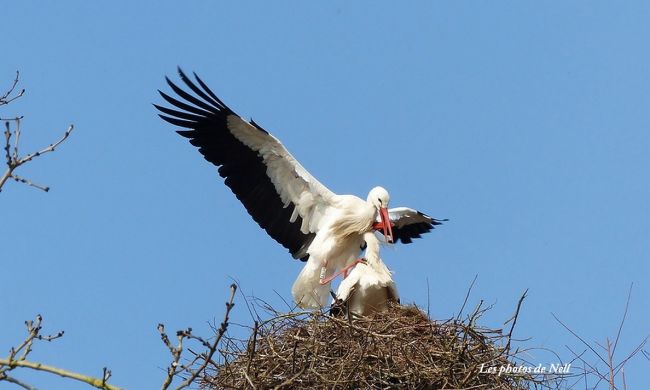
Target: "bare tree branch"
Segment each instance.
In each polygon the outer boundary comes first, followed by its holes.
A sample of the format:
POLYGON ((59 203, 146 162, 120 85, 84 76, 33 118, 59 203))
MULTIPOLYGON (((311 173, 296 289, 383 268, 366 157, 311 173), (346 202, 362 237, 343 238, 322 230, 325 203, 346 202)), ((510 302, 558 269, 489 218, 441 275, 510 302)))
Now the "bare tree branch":
POLYGON ((623 316, 621 320, 612 350, 612 355, 615 353, 620 337, 622 329, 626 319, 630 301, 633 285, 631 282, 626 302, 623 316))
POLYGON ((504 325, 511 321, 512 321, 512 324, 509 332, 507 336, 508 341, 506 345, 505 350, 509 352, 511 344, 512 336, 513 331, 516 324, 521 307, 522 304, 527 295, 528 289, 526 289, 520 298, 518 302, 516 310, 513 316, 513 317, 504 323, 504 325))
POLYGON ((459 321, 462 315, 462 313, 468 300, 471 293, 473 287, 477 279, 478 275, 479 274, 476 274, 473 279, 470 285, 466 294, 462 305, 458 314, 456 318, 457 321, 459 321))
MULTIPOLYGON (((158 330, 161 335, 161 339, 172 355, 172 361, 167 369, 167 375, 162 385, 161 390, 167 390, 172 383, 174 377, 187 375, 175 390, 180 390, 190 386, 205 370, 210 363, 215 352, 229 325, 229 315, 234 305, 234 299, 237 288, 236 283, 229 286, 231 291, 229 299, 226 303, 226 309, 223 321, 218 329, 214 339, 211 343, 199 336, 194 335, 191 328, 177 332, 178 345, 174 346, 165 332, 165 328, 163 324, 158 324, 158 330), (198 341, 207 351, 200 354, 194 353, 194 358, 185 364, 180 362, 184 349, 183 343, 185 339, 198 341), (197 368, 193 368, 198 361, 202 361, 197 368)), ((193 353, 189 348, 188 352, 193 353)))
POLYGON ((19 81, 19 71, 16 71, 16 75, 11 86, 4 95, 0 96, 0 106, 8 104, 14 100, 15 100, 23 96, 25 90, 23 89, 17 94, 14 97, 10 96, 13 92, 19 81))
POLYGON ((621 372, 623 383, 623 388, 626 388, 624 373, 624 367, 628 361, 640 352, 645 355, 643 349, 647 342, 650 336, 647 336, 636 346, 637 347, 618 363, 615 363, 615 353, 627 315, 630 302, 632 287, 631 283, 628 293, 624 311, 622 318, 619 324, 615 340, 612 342, 609 338, 606 338, 604 345, 598 342, 594 342, 598 347, 602 348, 606 355, 602 355, 586 341, 559 319, 555 314, 551 313, 556 320, 569 332, 591 351, 607 368, 607 373, 600 373, 595 364, 589 364, 582 357, 583 353, 578 356, 570 347, 566 346, 569 351, 573 353, 575 357, 590 368, 590 373, 596 375, 599 379, 594 388, 596 388, 601 381, 606 382, 609 386, 610 390, 616 389, 615 379, 621 372))
POLYGON ((57 147, 68 138, 71 132, 73 131, 74 127, 73 125, 70 125, 61 138, 53 144, 51 144, 47 147, 39 151, 30 154, 18 160, 17 167, 27 162, 32 160, 33 158, 38 157, 49 152, 53 152, 55 149, 57 147))
POLYGON ((37 184, 36 184, 29 180, 21 177, 14 174, 10 175, 15 181, 20 182, 27 185, 45 191, 43 192, 48 192, 50 188, 49 186, 44 186, 37 184))
MULTIPOLYGON (((5 123, 5 127, 4 136, 5 140, 4 145, 6 169, 0 177, 0 193, 5 183, 10 179, 23 183, 46 192, 49 191, 49 187, 33 183, 31 180, 18 176, 13 172, 19 167, 35 158, 47 153, 52 152, 62 143, 67 139, 75 127, 71 124, 61 138, 54 143, 38 151, 26 155, 22 157, 19 154, 19 144, 21 133, 21 122, 22 117, 9 118, 5 119, 1 118, 5 123), (14 140, 12 149, 11 141, 12 136, 14 140), (12 121, 14 123, 13 130, 11 125, 12 121)), ((0 106, 6 105, 24 95, 24 89, 20 91, 17 95, 11 96, 18 82, 19 73, 17 72, 16 77, 11 87, 4 95, 0 96, 0 106)))
POLYGON ((42 329, 42 315, 37 315, 35 320, 24 321, 28 332, 27 337, 17 346, 10 348, 9 355, 5 358, 0 358, 0 382, 5 381, 12 383, 26 389, 34 389, 32 386, 9 375, 8 373, 18 368, 26 368, 39 371, 46 372, 82 382, 99 389, 108 390, 122 390, 121 388, 107 383, 110 376, 110 370, 104 367, 104 373, 101 379, 92 377, 36 362, 31 361, 27 359, 32 350, 33 344, 36 340, 49 342, 57 339, 63 336, 65 332, 61 331, 52 335, 43 335, 40 333, 42 329))
POLYGON ((30 390, 35 390, 37 389, 33 387, 16 379, 12 377, 6 376, 4 378, 0 375, 0 381, 4 380, 10 383, 16 384, 17 385, 25 389, 30 390))

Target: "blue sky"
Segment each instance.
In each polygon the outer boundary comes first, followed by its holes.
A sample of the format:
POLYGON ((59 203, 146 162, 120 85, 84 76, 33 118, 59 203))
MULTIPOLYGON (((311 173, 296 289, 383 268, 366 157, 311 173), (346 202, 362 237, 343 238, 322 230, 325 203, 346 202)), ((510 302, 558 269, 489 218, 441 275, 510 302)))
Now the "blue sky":
MULTIPOLYGON (((176 78, 176 65, 198 73, 231 108, 275 134, 312 174, 337 193, 364 195, 376 184, 388 188, 393 206, 410 206, 450 222, 411 245, 383 249, 382 256, 394 273, 403 301, 427 306, 427 282, 432 316, 442 319, 455 315, 475 274, 479 275, 468 304, 495 303, 482 325, 498 327, 511 315, 522 291, 530 289, 515 330, 526 346, 552 348, 566 360, 571 356, 564 346, 584 350, 551 316, 553 312, 587 340, 603 340, 616 334, 630 284, 634 283, 630 308, 619 349, 621 358, 649 333, 650 259, 650 97, 649 6, 646 2, 560 1, 532 2, 367 2, 146 2, 14 1, 3 3, 3 31, 0 85, 8 86, 18 69, 27 95, 0 110, 0 118, 23 114, 23 153, 48 144, 73 123, 76 131, 60 149, 16 172, 53 188, 48 194, 11 182, 2 191, 0 286, 4 290, 0 318, 0 351, 23 337, 23 321, 41 312, 46 330, 66 330, 63 340, 35 348, 32 359, 90 374, 110 366, 115 384, 132 389, 159 388, 169 357, 157 335, 156 324, 163 321, 171 331, 189 326, 207 335, 209 320, 221 318, 229 284, 236 278, 245 293, 281 305, 301 267, 248 217, 247 213, 195 149, 158 118, 151 104, 163 102, 155 90, 165 88, 164 75, 176 78), (382 161, 383 149, 390 151, 391 161, 382 161)), ((629 389, 648 383, 648 361, 639 356, 625 369, 629 389)), ((43 388, 62 388, 61 379, 24 372, 19 377, 43 388)), ((234 322, 246 325, 252 321, 240 295, 233 313, 234 322)), ((543 352, 532 352, 531 362, 552 363, 543 352)), ((86 388, 66 382, 68 389, 86 388)))

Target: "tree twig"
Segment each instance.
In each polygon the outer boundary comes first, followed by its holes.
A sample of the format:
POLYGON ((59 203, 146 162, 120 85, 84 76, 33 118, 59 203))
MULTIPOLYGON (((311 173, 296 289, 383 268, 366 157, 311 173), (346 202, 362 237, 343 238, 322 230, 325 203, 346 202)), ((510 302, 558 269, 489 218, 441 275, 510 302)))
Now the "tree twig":
POLYGON ((511 321, 512 321, 512 323, 511 327, 507 336, 508 341, 505 347, 505 349, 509 354, 512 337, 512 334, 517 321, 521 306, 523 302, 527 295, 528 289, 526 289, 520 298, 518 302, 517 307, 515 313, 512 318, 505 322, 504 325, 511 321))
POLYGON ((0 381, 4 380, 10 383, 12 383, 17 385, 27 390, 35 390, 37 389, 27 384, 12 377, 10 377, 5 375, 4 377, 0 376, 0 381))
POLYGON ((97 388, 105 390, 120 390, 122 388, 106 383, 110 377, 110 370, 104 367, 104 374, 102 378, 96 378, 41 363, 28 360, 27 359, 32 350, 33 344, 35 340, 50 342, 63 336, 65 332, 61 331, 52 335, 43 335, 40 333, 42 329, 42 315, 37 315, 34 321, 31 320, 25 321, 28 333, 27 337, 17 346, 10 349, 9 354, 6 358, 0 358, 0 381, 6 381, 17 385, 25 389, 34 389, 32 386, 13 377, 8 375, 8 372, 18 368, 26 368, 39 371, 46 372, 70 379, 80 381, 97 388))
POLYGON ((174 377, 183 374, 188 374, 188 376, 175 390, 181 390, 191 385, 205 370, 217 349, 220 342, 227 330, 229 323, 229 316, 231 311, 234 306, 234 299, 237 288, 236 283, 230 286, 231 293, 229 299, 226 303, 226 309, 223 320, 213 341, 209 342, 201 337, 193 334, 191 328, 177 332, 178 344, 173 346, 165 332, 163 323, 157 326, 163 342, 167 347, 172 355, 172 362, 167 369, 167 375, 162 385, 161 390, 166 390, 172 384, 174 377), (183 344, 183 339, 191 339, 196 340, 208 349, 205 353, 199 354, 188 364, 181 364, 180 361, 184 349, 183 344), (196 370, 191 367, 200 359, 202 362, 196 370))
POLYGON ((53 152, 55 149, 57 147, 69 137, 74 128, 74 125, 70 125, 60 139, 39 151, 29 154, 22 158, 17 161, 17 167, 33 159, 49 152, 53 152))
POLYGON ((16 360, 0 359, 0 366, 10 367, 12 369, 18 367, 28 368, 58 375, 62 377, 72 379, 86 383, 94 387, 105 390, 121 390, 121 388, 107 383, 105 382, 104 378, 96 378, 72 372, 59 368, 35 362, 24 360, 16 360))
POLYGON ((633 283, 631 283, 630 286, 625 306, 624 313, 619 326, 613 347, 612 351, 612 355, 615 353, 620 337, 622 329, 626 319, 630 301, 631 297, 632 287, 633 289, 633 283))
POLYGON ((471 291, 477 279, 478 275, 479 274, 476 274, 473 279, 469 287, 467 292, 460 310, 456 318, 457 321, 460 320, 463 311, 471 293, 471 291))
POLYGON ((13 92, 19 81, 19 71, 16 71, 16 75, 13 81, 11 86, 4 95, 0 96, 0 106, 8 104, 14 100, 15 100, 23 96, 25 90, 23 89, 17 94, 15 96, 11 97, 10 96, 13 92))
POLYGON ((223 322, 221 324, 216 337, 211 346, 208 353, 204 358, 202 365, 186 380, 180 384, 177 390, 183 389, 193 383, 193 382, 206 368, 215 352, 220 341, 227 330, 229 323, 229 315, 234 305, 234 297, 236 292, 237 286, 234 284, 230 285, 231 293, 229 300, 226 304, 226 309, 223 322))
MULTIPOLYGON (((14 118, 2 119, 5 123, 4 140, 4 145, 6 169, 0 176, 0 193, 5 183, 10 179, 23 183, 46 192, 49 191, 49 187, 37 184, 28 179, 18 176, 14 172, 17 168, 35 158, 53 151, 69 137, 75 126, 70 125, 61 138, 52 144, 38 151, 26 155, 22 157, 19 156, 19 143, 21 135, 21 121, 23 117, 19 116, 14 118), (14 129, 11 128, 10 122, 14 122, 14 129), (11 139, 13 135, 13 149, 12 151, 11 139)), ((11 87, 4 95, 0 96, 0 106, 6 105, 15 100, 23 95, 24 89, 20 91, 17 95, 11 96, 18 82, 19 74, 17 71, 16 77, 11 87)))

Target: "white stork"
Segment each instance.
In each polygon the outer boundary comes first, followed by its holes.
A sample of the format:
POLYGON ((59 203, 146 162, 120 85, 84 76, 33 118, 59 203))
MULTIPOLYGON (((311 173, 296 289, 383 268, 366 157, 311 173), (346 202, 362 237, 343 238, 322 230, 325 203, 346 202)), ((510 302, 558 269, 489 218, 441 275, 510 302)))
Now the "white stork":
POLYGON ((368 232, 363 235, 366 246, 363 262, 359 262, 344 280, 340 284, 336 294, 337 300, 341 300, 347 309, 348 316, 365 316, 386 310, 390 302, 399 303, 399 297, 396 286, 392 278, 391 273, 379 256, 380 243, 374 232, 368 232))
POLYGON ((307 262, 292 288, 293 297, 300 307, 325 307, 330 283, 323 281, 337 270, 353 262, 357 257, 364 233, 376 229, 383 231, 387 241, 408 243, 442 222, 411 209, 388 210, 389 196, 385 189, 377 186, 371 190, 366 200, 350 195, 337 195, 316 180, 285 148, 277 139, 253 121, 247 121, 236 114, 221 101, 195 73, 195 83, 178 68, 180 78, 193 93, 183 90, 166 78, 167 82, 181 100, 159 91, 161 95, 174 109, 153 105, 162 112, 159 116, 166 121, 182 128, 178 133, 189 139, 191 144, 197 147, 205 159, 218 167, 218 173, 256 222, 275 240, 290 251, 293 257, 307 262))

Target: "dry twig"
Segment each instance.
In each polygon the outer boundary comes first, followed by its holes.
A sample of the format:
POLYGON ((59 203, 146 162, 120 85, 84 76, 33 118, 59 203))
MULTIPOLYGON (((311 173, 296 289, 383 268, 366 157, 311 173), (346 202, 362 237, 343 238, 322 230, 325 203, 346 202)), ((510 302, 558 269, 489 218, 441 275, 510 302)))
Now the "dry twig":
POLYGON ((572 335, 576 338, 604 364, 608 371, 604 373, 599 370, 597 364, 588 362, 583 356, 586 351, 579 354, 575 352, 568 346, 565 347, 574 355, 575 359, 581 361, 584 367, 590 368, 584 372, 585 379, 588 374, 595 375, 598 379, 596 388, 601 381, 608 384, 610 389, 616 389, 616 378, 620 372, 622 376, 623 388, 626 387, 623 370, 628 361, 640 352, 645 355, 643 349, 650 337, 650 335, 645 337, 626 357, 619 362, 615 364, 615 353, 627 315, 631 296, 631 293, 633 285, 631 284, 629 289, 624 311, 622 318, 617 331, 616 337, 613 343, 607 337, 604 346, 600 343, 596 342, 596 346, 601 348, 606 354, 605 356, 601 355, 594 347, 580 336, 554 314, 552 314, 556 321, 572 335))
MULTIPOLYGON (((19 153, 19 144, 21 133, 21 122, 23 116, 11 118, 0 118, 5 123, 4 138, 4 146, 6 169, 0 177, 0 193, 6 182, 10 179, 47 192, 50 187, 37 184, 28 179, 18 176, 14 172, 17 168, 39 156, 52 152, 62 143, 67 139, 75 127, 71 124, 61 138, 48 146, 38 151, 22 156, 19 153)), ((12 96, 19 79, 18 71, 12 85, 6 93, 0 97, 0 106, 6 105, 15 100, 23 96, 25 90, 23 89, 17 94, 12 96)))
POLYGON ((14 370, 18 368, 26 368, 39 371, 46 372, 82 382, 99 389, 108 390, 122 390, 118 387, 107 383, 111 374, 109 369, 105 368, 104 369, 102 378, 96 378, 73 372, 59 368, 28 360, 27 359, 32 350, 34 341, 52 341, 63 336, 64 332, 61 331, 53 335, 42 335, 42 316, 37 315, 35 321, 24 321, 29 335, 17 346, 10 349, 9 355, 5 358, 0 358, 0 382, 5 381, 12 383, 25 389, 33 389, 32 386, 20 380, 9 374, 14 370))
POLYGON ((229 323, 229 316, 231 311, 234 306, 234 298, 237 288, 235 284, 230 285, 231 292, 230 297, 226 304, 226 309, 223 321, 217 331, 214 339, 210 342, 199 336, 194 335, 191 328, 177 332, 178 345, 174 346, 172 345, 169 338, 165 332, 165 328, 163 324, 158 324, 158 330, 161 336, 162 341, 169 350, 172 357, 172 361, 167 369, 167 374, 160 390, 167 390, 171 385, 174 378, 178 376, 183 377, 183 382, 179 384, 176 390, 183 389, 190 386, 196 379, 203 375, 206 368, 212 361, 212 358, 227 330, 229 323), (184 349, 183 344, 184 340, 194 340, 200 343, 207 351, 200 354, 194 354, 194 358, 187 363, 182 363, 181 360, 184 349))

